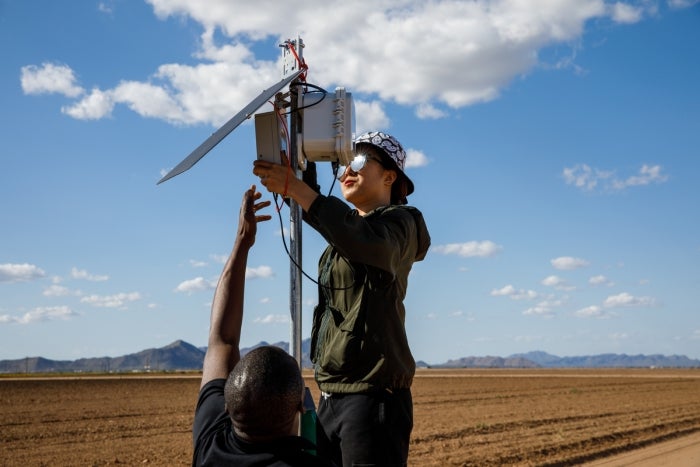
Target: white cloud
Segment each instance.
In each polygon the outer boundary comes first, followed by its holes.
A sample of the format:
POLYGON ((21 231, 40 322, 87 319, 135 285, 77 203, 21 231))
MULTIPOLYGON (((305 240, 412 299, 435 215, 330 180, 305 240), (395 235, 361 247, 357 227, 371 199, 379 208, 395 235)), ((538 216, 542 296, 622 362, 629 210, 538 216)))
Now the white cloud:
POLYGON ((635 23, 641 20, 644 15, 644 8, 634 6, 621 2, 617 2, 610 6, 611 12, 611 16, 615 22, 622 23, 635 23))
POLYGON ((66 114, 76 119, 83 120, 97 120, 110 115, 114 107, 115 103, 113 94, 109 91, 105 92, 98 89, 93 89, 92 92, 76 103, 72 105, 62 107, 61 111, 66 114))
POLYGON ((40 66, 30 65, 21 68, 21 86, 24 93, 29 95, 57 93, 70 97, 75 97, 79 96, 84 92, 82 88, 76 84, 76 78, 74 72, 69 66, 50 63, 46 62, 40 66))
POLYGON ((590 277, 588 281, 590 285, 596 286, 600 286, 604 285, 609 287, 614 285, 614 282, 608 279, 606 276, 602 275, 598 275, 590 277))
POLYGON ((81 270, 74 267, 71 270, 71 277, 75 279, 83 279, 89 281, 98 282, 105 281, 109 280, 109 276, 105 275, 96 275, 89 273, 85 270, 81 270))
POLYGON ((493 289, 490 294, 493 296, 508 296, 514 293, 516 289, 515 288, 514 286, 509 284, 499 289, 493 289))
MULTIPOLYGON (((562 0, 554 2, 539 2, 536 8, 528 2, 513 2, 445 0, 438 2, 425 2, 421 0, 371 1, 312 0, 296 4, 261 0, 257 2, 218 0, 191 2, 180 0, 149 0, 157 17, 163 20, 173 17, 191 19, 203 27, 195 64, 164 64, 144 80, 123 82, 113 89, 94 89, 88 98, 67 107, 63 111, 75 118, 102 118, 110 115, 113 104, 123 104, 141 115, 180 124, 203 123, 219 126, 231 117, 231 109, 241 108, 262 90, 261 83, 273 84, 279 80, 281 70, 279 57, 260 59, 252 51, 262 40, 288 38, 290 23, 302 35, 306 46, 305 58, 309 66, 309 81, 329 89, 340 84, 360 96, 413 107, 420 118, 439 118, 447 114, 440 107, 457 108, 494 99, 515 79, 525 75, 539 65, 540 50, 554 46, 576 47, 589 23, 605 17, 619 24, 638 21, 649 8, 621 3, 608 4, 600 0, 562 0)), ((23 87, 27 93, 60 92, 72 98, 84 93, 70 67, 45 63, 40 68, 32 65, 23 68, 23 87)), ((385 127, 389 122, 384 113, 370 114, 358 111, 358 125, 373 129, 385 127)), ((676 0, 673 5, 688 3, 676 0)))
POLYGON ((385 111, 382 102, 377 100, 368 102, 363 101, 353 98, 355 106, 356 134, 359 135, 367 131, 372 131, 380 129, 387 129, 390 125, 390 120, 385 111))
POLYGON ((431 248, 436 253, 447 255, 457 255, 463 257, 490 257, 494 256, 503 250, 501 246, 491 241, 469 241, 471 242, 459 243, 455 243, 443 245, 437 245, 431 248))
POLYGON ((103 13, 111 15, 112 14, 114 10, 113 5, 107 3, 103 1, 102 1, 98 3, 98 11, 102 12, 103 13))
POLYGON ((592 305, 576 311, 574 314, 579 317, 586 318, 610 318, 611 314, 598 305, 592 305))
POLYGON ((700 0, 668 0, 668 3, 671 8, 679 9, 688 8, 693 6, 699 2, 700 2, 700 0))
POLYGON ((283 225, 282 229, 277 228, 274 230, 274 234, 277 236, 288 238, 290 237, 290 233, 288 227, 284 226, 283 225))
POLYGON ((269 266, 262 265, 255 268, 246 268, 246 273, 245 277, 248 279, 263 278, 269 278, 274 276, 273 269, 269 266))
POLYGON ((210 258, 217 263, 224 264, 226 263, 228 259, 228 255, 221 255, 213 254, 209 256, 211 257, 210 258))
POLYGON ((554 275, 550 275, 541 281, 542 284, 546 286, 556 286, 564 282, 564 280, 554 275))
POLYGON ((573 290, 576 288, 568 284, 566 280, 555 275, 550 275, 541 281, 542 284, 549 287, 552 287, 558 290, 573 290))
MULTIPOLYGON (((597 305, 588 306, 573 313, 576 316, 586 318, 609 318, 615 316, 615 312, 609 311, 614 308, 629 307, 651 307, 656 306, 656 299, 649 297, 635 297, 628 293, 624 292, 617 295, 612 295, 606 298, 601 306, 597 305)), ((604 276, 595 276, 599 278, 604 276)))
POLYGON ((563 257, 559 257, 551 260, 550 262, 555 269, 562 270, 572 270, 588 266, 589 262, 583 259, 567 256, 563 257))
POLYGON ((18 282, 29 281, 42 278, 46 276, 45 272, 40 268, 35 265, 24 263, 19 264, 9 263, 0 264, 0 282, 18 282))
POLYGON ((406 163, 406 168, 411 168, 420 167, 428 165, 429 161, 426 155, 422 152, 414 149, 406 149, 407 156, 406 163))
POLYGON ((81 299, 81 303, 86 303, 97 307, 112 308, 119 308, 123 307, 128 303, 140 300, 142 296, 137 292, 132 292, 130 293, 122 293, 104 296, 94 294, 89 296, 86 296, 81 299))
POLYGON ((553 316, 553 312, 550 308, 546 306, 542 306, 538 304, 538 305, 529 308, 523 311, 523 315, 530 316, 538 316, 549 317, 553 316))
POLYGON ((193 279, 187 280, 182 282, 176 287, 175 292, 184 292, 189 293, 210 290, 215 289, 216 285, 216 282, 208 281, 201 276, 193 279))
POLYGON ((566 183, 574 186, 584 191, 591 191, 598 190, 604 192, 608 192, 621 191, 631 187, 648 185, 654 183, 664 183, 669 179, 668 175, 662 173, 663 169, 660 165, 650 165, 644 164, 636 174, 628 176, 625 178, 619 178, 614 171, 606 171, 591 167, 585 164, 580 164, 572 167, 563 169, 562 175, 566 183))
POLYGON ((605 180, 611 177, 613 173, 592 168, 585 164, 581 164, 570 168, 563 168, 563 176, 566 183, 587 191, 595 189, 600 181, 605 180))
POLYGON ((78 316, 78 314, 66 306, 57 306, 55 307, 42 307, 36 308, 26 313, 20 317, 16 317, 9 315, 0 315, 0 323, 30 324, 32 323, 50 320, 66 320, 76 316, 78 316))
POLYGON ((82 293, 79 291, 74 291, 66 287, 55 284, 53 284, 42 291, 43 296, 53 297, 76 296, 80 296, 82 293))
POLYGON ((649 307, 657 305, 655 299, 651 297, 636 297, 626 292, 624 292, 617 295, 610 296, 605 299, 603 306, 607 308, 626 307, 649 307))
POLYGON ((437 119, 445 117, 448 114, 433 105, 427 103, 423 103, 417 106, 416 112, 416 116, 421 119, 437 119))
MULTIPOLYGON (((169 94, 168 90, 160 86, 149 83, 131 82, 121 82, 111 94, 114 103, 121 103, 126 105, 133 111, 144 117, 157 118, 162 118, 172 123, 194 123, 193 116, 188 114, 188 101, 183 99, 186 95, 178 96, 169 94)), ((230 108, 228 113, 232 113, 230 108)), ((213 102, 208 104, 215 105, 213 102)))
POLYGON ((289 317, 290 316, 278 314, 268 314, 268 315, 254 319, 254 322, 260 324, 283 324, 288 323, 291 321, 289 317))
POLYGON ((555 315, 554 309, 559 308, 565 304, 566 298, 562 299, 557 299, 550 298, 541 301, 534 306, 527 309, 523 311, 523 315, 538 316, 547 317, 551 317, 555 315))
POLYGON ((631 176, 624 180, 613 180, 613 187, 619 190, 623 190, 628 187, 648 185, 652 183, 662 183, 668 181, 668 176, 661 173, 662 169, 660 165, 650 166, 645 164, 641 168, 638 174, 631 176))
POLYGON ((196 268, 200 268, 205 267, 209 264, 207 262, 198 260, 189 260, 189 263, 191 267, 196 268))
POLYGON ((513 300, 531 300, 537 298, 538 294, 534 291, 531 290, 517 289, 512 285, 509 284, 499 289, 493 289, 490 293, 491 296, 505 296, 509 297, 513 300))

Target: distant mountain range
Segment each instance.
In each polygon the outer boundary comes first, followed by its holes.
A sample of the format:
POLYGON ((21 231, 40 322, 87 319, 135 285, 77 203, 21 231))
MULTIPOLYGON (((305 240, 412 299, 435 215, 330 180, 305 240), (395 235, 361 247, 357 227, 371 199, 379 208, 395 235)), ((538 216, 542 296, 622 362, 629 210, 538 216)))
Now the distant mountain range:
POLYGON ((529 353, 512 355, 508 358, 522 358, 536 363, 539 367, 548 368, 648 368, 656 367, 671 368, 700 368, 700 359, 691 359, 685 356, 679 355, 666 356, 658 354, 650 355, 603 354, 587 356, 560 357, 540 351, 534 351, 529 353))
MULTIPOLYGON (((41 357, 30 357, 13 360, 0 360, 0 374, 5 373, 66 373, 70 372, 103 373, 145 372, 154 371, 184 371, 201 370, 203 363, 206 348, 198 348, 180 339, 164 347, 148 349, 136 353, 118 357, 83 358, 71 361, 63 360, 52 360, 41 357)), ((310 345, 310 338, 302 342, 302 367, 312 367, 309 357, 310 345)), ((288 344, 284 342, 269 344, 264 341, 252 347, 240 349, 242 355, 255 348, 264 345, 273 345, 288 351, 288 344)))
MULTIPOLYGON (((201 370, 206 349, 196 347, 179 339, 165 347, 149 349, 136 353, 118 357, 85 358, 69 361, 60 361, 37 357, 0 361, 0 373, 34 373, 117 372, 180 371, 201 370)), ((540 351, 535 351, 523 354, 515 354, 504 358, 495 356, 475 357, 466 357, 439 364, 428 364, 421 361, 417 362, 418 367, 425 368, 655 368, 700 368, 700 360, 682 356, 609 354, 569 357, 560 357, 540 351)), ((310 339, 302 341, 302 367, 311 368, 309 355, 310 339)), ((253 347, 241 349, 242 354, 262 345, 273 345, 288 351, 288 343, 282 342, 271 344, 262 342, 253 347)))

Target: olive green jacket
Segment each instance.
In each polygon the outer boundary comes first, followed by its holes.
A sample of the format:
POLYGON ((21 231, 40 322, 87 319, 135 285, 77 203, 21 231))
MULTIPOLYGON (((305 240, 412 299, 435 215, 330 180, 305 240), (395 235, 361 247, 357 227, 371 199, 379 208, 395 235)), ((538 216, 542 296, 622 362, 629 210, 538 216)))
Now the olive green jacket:
POLYGON ((362 216, 338 198, 319 195, 310 207, 305 217, 308 223, 322 235, 329 244, 319 260, 319 301, 314 311, 311 341, 311 359, 315 366, 315 376, 321 390, 330 393, 359 393, 386 389, 410 387, 415 371, 415 363, 409 347, 404 325, 405 319, 404 301, 410 271, 414 262, 424 259, 430 244, 430 237, 421 212, 410 206, 392 206, 382 207, 362 216))

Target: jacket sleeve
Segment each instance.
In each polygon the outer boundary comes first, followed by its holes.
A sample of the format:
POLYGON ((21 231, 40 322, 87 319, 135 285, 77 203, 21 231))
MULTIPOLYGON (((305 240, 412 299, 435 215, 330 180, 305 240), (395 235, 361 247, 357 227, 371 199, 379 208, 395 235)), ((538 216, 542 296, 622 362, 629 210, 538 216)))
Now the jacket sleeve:
POLYGON ((382 208, 364 217, 359 215, 345 203, 336 197, 319 195, 309 208, 307 222, 316 230, 344 257, 350 261, 358 262, 387 271, 394 275, 407 260, 412 262, 416 255, 416 224, 411 214, 404 209, 396 208, 382 208))

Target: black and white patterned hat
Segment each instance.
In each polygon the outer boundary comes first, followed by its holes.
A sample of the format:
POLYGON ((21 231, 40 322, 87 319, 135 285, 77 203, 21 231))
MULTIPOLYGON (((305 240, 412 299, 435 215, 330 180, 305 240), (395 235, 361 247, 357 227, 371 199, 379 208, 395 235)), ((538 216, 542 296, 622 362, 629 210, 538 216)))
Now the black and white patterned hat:
POLYGON ((407 156, 405 150, 396 138, 388 134, 377 131, 363 133, 355 139, 355 144, 370 144, 382 150, 397 166, 399 175, 403 177, 407 184, 407 191, 406 195, 410 195, 414 191, 414 187, 413 183, 405 173, 405 165, 407 156))

